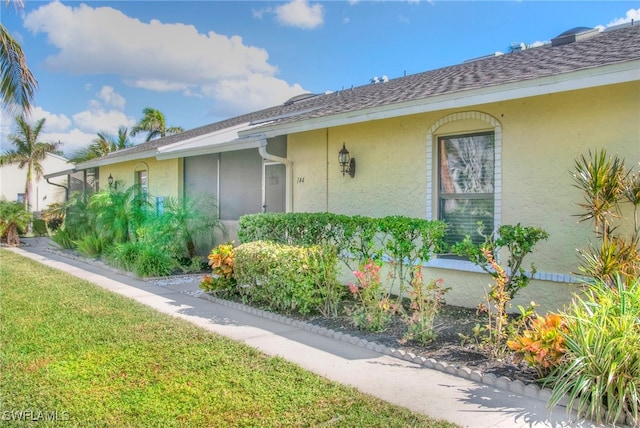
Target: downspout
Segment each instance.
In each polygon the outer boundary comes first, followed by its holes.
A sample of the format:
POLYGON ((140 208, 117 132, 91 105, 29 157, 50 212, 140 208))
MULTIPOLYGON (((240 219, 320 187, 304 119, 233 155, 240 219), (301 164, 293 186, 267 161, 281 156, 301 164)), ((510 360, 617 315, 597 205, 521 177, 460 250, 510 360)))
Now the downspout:
MULTIPOLYGON (((49 181, 51 179, 46 179, 46 182, 51 185, 64 188, 65 190, 65 202, 69 200, 69 188, 66 186, 56 183, 49 181)), ((68 175, 67 177, 67 182, 68 180, 68 175)))
POLYGON ((219 153, 217 154, 216 175, 216 182, 217 214, 217 218, 220 219, 221 217, 221 194, 220 196, 221 186, 220 182, 221 174, 220 170, 221 166, 221 154, 219 153))
POLYGON ((329 155, 329 128, 326 128, 325 144, 326 146, 326 159, 325 182, 325 202, 326 206, 325 211, 329 213, 329 155))
MULTIPOLYGON (((292 193, 293 175, 292 161, 284 158, 267 153, 267 147, 268 143, 266 137, 261 137, 259 149, 259 153, 264 160, 279 163, 285 165, 285 212, 292 212, 292 193)), ((263 197, 262 206, 266 206, 265 193, 263 191, 263 197)), ((264 182, 264 173, 262 179, 264 182)))

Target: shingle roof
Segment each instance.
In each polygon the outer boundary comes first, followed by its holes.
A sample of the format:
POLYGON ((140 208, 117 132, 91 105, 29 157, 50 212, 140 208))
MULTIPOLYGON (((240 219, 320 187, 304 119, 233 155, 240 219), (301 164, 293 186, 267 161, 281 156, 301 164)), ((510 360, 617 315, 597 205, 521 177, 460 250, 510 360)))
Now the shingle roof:
POLYGON ((545 46, 477 60, 394 79, 387 82, 367 85, 328 94, 313 96, 289 103, 246 114, 148 142, 109 154, 106 158, 111 159, 154 150, 159 147, 199 136, 242 123, 274 120, 278 123, 290 123, 416 100, 427 99, 434 96, 493 86, 497 86, 631 61, 640 59, 640 25, 602 32, 587 39, 559 46, 545 46))
POLYGON ((496 86, 609 65, 640 59, 640 25, 600 33, 586 40, 559 46, 547 45, 540 47, 464 63, 391 80, 385 83, 373 84, 339 92, 325 96, 333 99, 322 108, 283 120, 289 122, 360 110, 403 102, 424 99, 435 96, 491 86, 496 86))

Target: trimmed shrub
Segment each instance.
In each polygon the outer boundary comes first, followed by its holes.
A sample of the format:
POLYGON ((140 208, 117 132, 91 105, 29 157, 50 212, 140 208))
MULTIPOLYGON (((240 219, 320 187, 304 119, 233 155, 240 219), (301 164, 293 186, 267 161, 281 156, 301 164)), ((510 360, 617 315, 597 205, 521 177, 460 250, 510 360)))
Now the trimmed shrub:
POLYGON ((340 215, 329 213, 262 213, 242 216, 239 221, 238 237, 242 243, 261 240, 296 246, 327 245, 334 246, 341 260, 352 271, 363 266, 372 260, 377 261, 385 257, 393 263, 394 278, 399 279, 402 288, 410 283, 414 271, 409 266, 428 261, 431 255, 442 248, 446 226, 444 222, 398 216, 379 218, 340 215))
POLYGON ((252 302, 266 305, 270 308, 279 311, 306 314, 312 312, 319 312, 326 316, 337 316, 337 307, 346 290, 337 282, 336 253, 333 248, 326 246, 298 247, 263 241, 257 241, 240 245, 235 249, 234 266, 234 275, 237 281, 239 292, 247 299, 252 302))

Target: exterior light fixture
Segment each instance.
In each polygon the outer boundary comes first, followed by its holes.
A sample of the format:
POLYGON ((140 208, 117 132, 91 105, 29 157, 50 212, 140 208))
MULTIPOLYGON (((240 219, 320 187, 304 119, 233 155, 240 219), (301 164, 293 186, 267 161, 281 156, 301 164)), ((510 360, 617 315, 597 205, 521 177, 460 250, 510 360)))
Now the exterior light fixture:
POLYGON ((113 176, 110 174, 107 181, 108 181, 108 184, 110 188, 113 186, 114 180, 113 176))
POLYGON ((342 173, 342 175, 349 174, 349 176, 353 178, 355 175, 356 166, 354 158, 350 157, 349 152, 346 148, 343 142, 343 146, 339 153, 339 161, 342 173))

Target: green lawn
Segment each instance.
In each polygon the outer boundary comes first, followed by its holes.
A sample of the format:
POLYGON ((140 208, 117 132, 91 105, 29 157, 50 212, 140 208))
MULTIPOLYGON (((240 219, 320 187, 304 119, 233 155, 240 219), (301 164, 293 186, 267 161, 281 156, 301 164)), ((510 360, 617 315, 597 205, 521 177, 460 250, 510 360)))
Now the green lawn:
POLYGON ((380 427, 403 426, 447 427, 455 426, 415 414, 307 372, 281 358, 269 357, 251 348, 211 333, 75 278, 4 250, 0 250, 0 420, 3 425, 25 424, 24 420, 40 419, 40 425, 61 426, 188 426, 192 427, 257 426, 305 426, 380 427), (58 419, 47 423, 44 419, 58 419))

